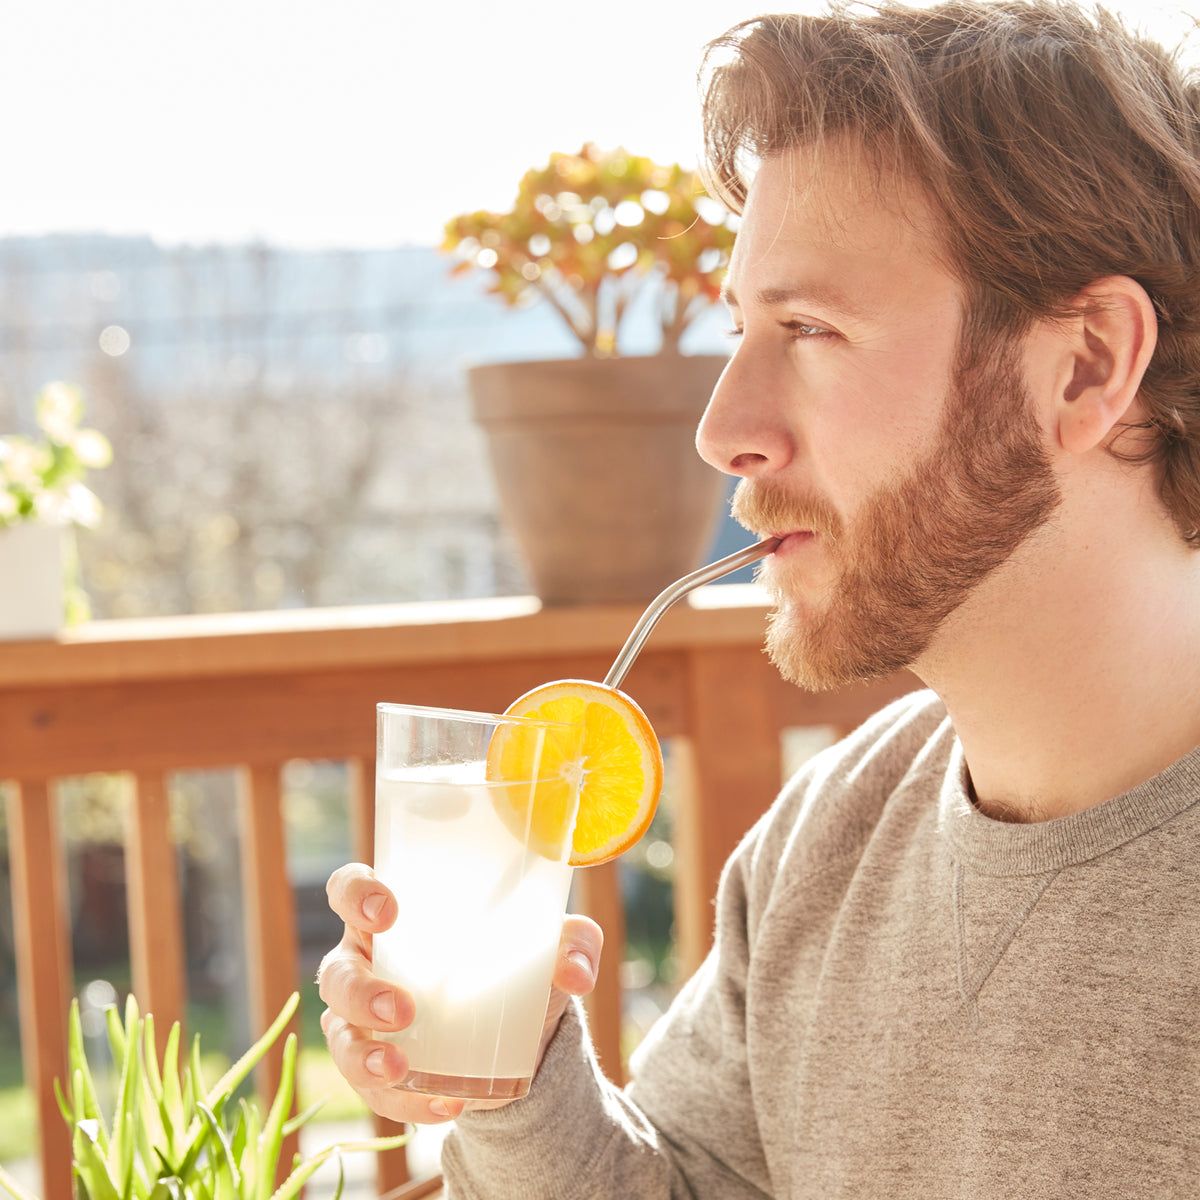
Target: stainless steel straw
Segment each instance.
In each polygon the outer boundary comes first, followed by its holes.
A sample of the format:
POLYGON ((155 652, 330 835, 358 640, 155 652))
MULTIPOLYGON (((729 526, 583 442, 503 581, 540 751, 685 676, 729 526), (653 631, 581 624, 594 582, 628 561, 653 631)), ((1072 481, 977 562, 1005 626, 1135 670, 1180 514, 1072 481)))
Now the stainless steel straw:
POLYGON ((649 605, 635 626, 604 680, 607 685, 618 689, 636 659, 652 629, 668 608, 692 590, 761 559, 773 551, 779 545, 779 539, 772 537, 734 553, 685 576, 664 589, 649 605))

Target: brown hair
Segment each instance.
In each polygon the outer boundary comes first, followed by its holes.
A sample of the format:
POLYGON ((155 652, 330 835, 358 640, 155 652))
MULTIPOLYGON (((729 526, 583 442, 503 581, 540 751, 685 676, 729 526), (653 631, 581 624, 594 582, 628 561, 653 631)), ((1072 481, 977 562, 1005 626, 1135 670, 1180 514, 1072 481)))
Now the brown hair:
POLYGON ((1107 275, 1131 276, 1148 292, 1159 318, 1159 342, 1139 393, 1153 434, 1149 449, 1128 456, 1158 464, 1161 497, 1186 540, 1200 544, 1200 83, 1160 46, 1129 33, 1113 16, 1050 0, 953 0, 925 10, 885 2, 861 15, 838 3, 825 16, 767 15, 740 25, 709 46, 704 111, 708 180, 716 195, 740 212, 754 161, 797 145, 848 135, 860 141, 880 170, 894 164, 922 186, 941 218, 945 254, 970 294, 970 338, 980 344, 1027 329, 1033 320, 1064 314, 1083 287, 1107 275))

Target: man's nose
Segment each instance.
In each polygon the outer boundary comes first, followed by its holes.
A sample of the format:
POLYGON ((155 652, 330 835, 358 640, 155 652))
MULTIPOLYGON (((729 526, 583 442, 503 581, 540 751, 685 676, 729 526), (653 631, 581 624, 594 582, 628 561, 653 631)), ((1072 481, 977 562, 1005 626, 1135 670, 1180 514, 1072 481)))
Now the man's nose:
POLYGON ((785 421, 782 407, 783 397, 777 383, 773 386, 768 374, 747 351, 747 345, 743 343, 725 368, 708 403, 697 431, 696 444, 700 456, 712 466, 726 473, 746 477, 756 477, 773 473, 787 464, 793 456, 793 443, 785 421))

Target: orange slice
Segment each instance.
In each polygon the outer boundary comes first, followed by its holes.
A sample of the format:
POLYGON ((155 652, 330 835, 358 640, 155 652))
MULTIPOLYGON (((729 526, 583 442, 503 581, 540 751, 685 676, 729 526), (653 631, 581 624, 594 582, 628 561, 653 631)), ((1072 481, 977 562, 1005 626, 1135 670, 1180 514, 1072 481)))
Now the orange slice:
POLYGON ((540 749, 536 783, 521 786, 518 781, 531 780, 538 749, 538 732, 513 726, 500 726, 488 751, 488 779, 513 785, 496 790, 494 800, 498 814, 513 834, 524 841, 528 828, 530 845, 543 856, 560 860, 567 836, 571 835, 570 865, 592 866, 611 860, 635 844, 651 823, 662 787, 663 763, 660 747, 650 723, 638 705, 619 690, 586 680, 562 680, 539 686, 512 703, 506 714, 564 723, 580 730, 579 739, 547 737, 540 749), (578 815, 573 804, 576 781, 579 785, 578 815))

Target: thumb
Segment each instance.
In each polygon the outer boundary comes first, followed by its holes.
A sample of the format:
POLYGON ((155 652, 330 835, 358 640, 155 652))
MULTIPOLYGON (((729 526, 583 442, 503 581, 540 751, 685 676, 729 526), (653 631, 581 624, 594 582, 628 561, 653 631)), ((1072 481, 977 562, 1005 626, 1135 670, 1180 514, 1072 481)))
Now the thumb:
POLYGON ((553 983, 556 988, 569 995, 582 996, 591 992, 595 986, 603 944, 603 932, 596 922, 584 916, 572 915, 565 918, 553 983))

